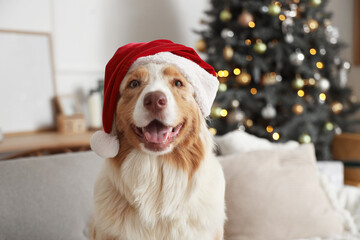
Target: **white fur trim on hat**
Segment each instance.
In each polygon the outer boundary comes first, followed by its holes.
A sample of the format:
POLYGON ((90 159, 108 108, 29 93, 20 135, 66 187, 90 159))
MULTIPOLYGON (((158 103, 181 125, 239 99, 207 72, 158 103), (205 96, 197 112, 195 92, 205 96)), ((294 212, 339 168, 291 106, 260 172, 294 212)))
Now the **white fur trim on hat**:
POLYGON ((109 134, 108 134, 103 131, 96 131, 92 136, 90 140, 90 145, 92 150, 98 155, 103 158, 110 158, 114 157, 118 154, 119 148, 119 142, 116 136, 109 134))
POLYGON ((148 63, 169 63, 175 65, 181 72, 184 76, 192 85, 194 89, 195 93, 195 99, 198 104, 200 109, 205 117, 206 117, 210 114, 212 105, 216 95, 218 89, 219 83, 218 79, 194 62, 190 60, 180 56, 173 54, 169 52, 161 52, 156 54, 148 56, 138 58, 132 65, 132 67, 148 63))

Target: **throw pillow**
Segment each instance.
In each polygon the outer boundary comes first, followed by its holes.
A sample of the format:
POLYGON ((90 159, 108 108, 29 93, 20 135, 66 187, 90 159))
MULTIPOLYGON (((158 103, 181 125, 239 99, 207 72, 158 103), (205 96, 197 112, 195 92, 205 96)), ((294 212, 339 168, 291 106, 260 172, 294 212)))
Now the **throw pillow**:
POLYGON ((225 239, 230 240, 287 240, 317 236, 326 237, 336 234, 341 234, 343 230, 342 223, 337 217, 320 185, 318 177, 314 149, 313 145, 304 145, 292 150, 280 149, 241 153, 220 157, 220 162, 223 166, 226 182, 226 200, 228 221, 225 225, 225 239))

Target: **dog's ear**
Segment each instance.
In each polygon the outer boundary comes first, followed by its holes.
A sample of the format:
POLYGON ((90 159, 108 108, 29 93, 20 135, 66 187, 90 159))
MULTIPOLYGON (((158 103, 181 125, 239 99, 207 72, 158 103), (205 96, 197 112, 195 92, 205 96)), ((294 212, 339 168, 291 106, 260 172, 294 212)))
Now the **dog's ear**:
POLYGON ((112 158, 116 156, 118 154, 120 146, 119 145, 119 141, 116 135, 114 135, 111 133, 109 134, 103 131, 98 131, 93 134, 93 135, 90 140, 90 145, 92 150, 98 155, 103 158, 112 158))

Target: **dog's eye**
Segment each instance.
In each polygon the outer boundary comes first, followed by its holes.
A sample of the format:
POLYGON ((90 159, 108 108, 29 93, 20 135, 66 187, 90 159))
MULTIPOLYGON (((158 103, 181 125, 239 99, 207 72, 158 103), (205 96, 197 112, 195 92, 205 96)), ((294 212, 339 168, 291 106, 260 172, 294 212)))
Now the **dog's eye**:
POLYGON ((140 84, 141 83, 137 80, 133 80, 129 83, 129 87, 131 88, 135 88, 139 86, 140 84))
POLYGON ((182 87, 183 85, 183 83, 179 80, 174 80, 174 86, 178 87, 182 87))

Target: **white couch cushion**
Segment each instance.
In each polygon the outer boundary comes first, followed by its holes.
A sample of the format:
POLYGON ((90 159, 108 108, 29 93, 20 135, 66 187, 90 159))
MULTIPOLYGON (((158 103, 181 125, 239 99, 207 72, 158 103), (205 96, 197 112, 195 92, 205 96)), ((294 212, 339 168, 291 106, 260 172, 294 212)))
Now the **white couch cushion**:
POLYGON ((286 240, 316 236, 327 237, 342 233, 343 229, 342 223, 336 214, 320 184, 317 173, 315 154, 313 145, 303 145, 293 150, 281 149, 257 151, 224 156, 219 159, 223 167, 226 183, 226 191, 225 198, 227 207, 228 221, 225 227, 225 239, 230 240, 286 240))

